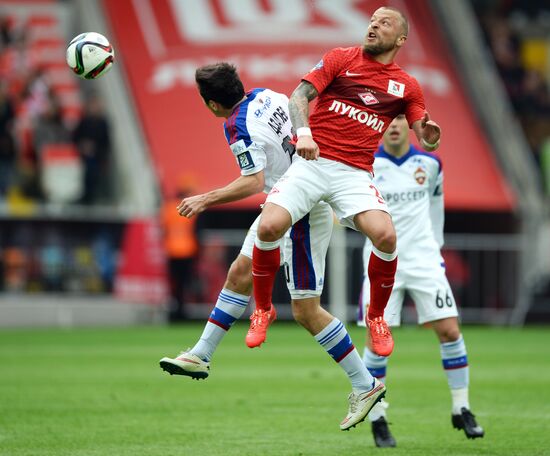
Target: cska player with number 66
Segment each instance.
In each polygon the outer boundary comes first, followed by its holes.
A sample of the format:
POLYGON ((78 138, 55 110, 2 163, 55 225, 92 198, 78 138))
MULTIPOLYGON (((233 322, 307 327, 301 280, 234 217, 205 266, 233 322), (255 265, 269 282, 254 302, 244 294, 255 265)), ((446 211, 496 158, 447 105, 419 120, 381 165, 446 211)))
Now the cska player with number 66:
MULTIPOLYGON (((454 427, 463 430, 468 438, 483 438, 484 432, 470 411, 468 388, 469 384, 469 371, 466 346, 459 327, 457 307, 445 271, 445 266, 440 251, 443 241, 444 210, 443 187, 443 173, 440 159, 434 154, 426 152, 410 144, 408 126, 406 116, 399 116, 393 120, 384 134, 383 143, 376 152, 374 162, 375 184, 388 204, 396 230, 399 255, 394 287, 384 314, 385 319, 390 326, 399 326, 405 292, 409 294, 414 302, 419 324, 430 323, 439 339, 442 364, 447 377, 452 399, 451 423, 454 427)), ((387 403, 382 401, 368 415, 376 445, 380 447, 392 447, 396 445, 386 419, 387 403)), ((388 358, 373 353, 370 338, 367 337, 363 360, 372 375, 385 382, 388 358)), ((358 317, 358 325, 365 326, 364 318, 370 301, 370 280, 365 274, 358 317)), ((364 272, 368 270, 373 244, 367 239, 363 251, 364 272)))

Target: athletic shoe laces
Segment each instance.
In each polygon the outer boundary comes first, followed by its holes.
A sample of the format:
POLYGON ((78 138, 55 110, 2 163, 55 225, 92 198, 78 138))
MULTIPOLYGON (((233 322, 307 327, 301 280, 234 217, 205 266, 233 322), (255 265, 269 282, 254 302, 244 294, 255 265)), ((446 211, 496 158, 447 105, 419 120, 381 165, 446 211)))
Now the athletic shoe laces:
POLYGON ((264 311, 257 309, 253 312, 253 313, 250 319, 251 320, 251 324, 250 328, 251 330, 255 330, 258 326, 261 327, 264 325, 264 320, 268 320, 269 318, 269 311, 264 311))
POLYGON ((350 393, 348 397, 349 403, 349 412, 353 414, 354 413, 355 413, 358 407, 359 399, 359 395, 353 392, 351 393, 350 393))
POLYGON ((381 317, 376 317, 375 319, 371 320, 370 321, 369 326, 375 325, 374 326, 374 331, 379 335, 386 338, 391 336, 388 326, 384 319, 381 317))

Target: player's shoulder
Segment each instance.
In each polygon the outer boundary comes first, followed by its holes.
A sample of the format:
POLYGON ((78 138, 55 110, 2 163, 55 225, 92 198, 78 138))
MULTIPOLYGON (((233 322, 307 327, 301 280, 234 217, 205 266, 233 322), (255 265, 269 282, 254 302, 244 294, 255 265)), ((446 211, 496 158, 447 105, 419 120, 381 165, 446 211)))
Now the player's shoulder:
POLYGON ((255 100, 264 93, 266 89, 262 88, 256 88, 246 92, 244 100, 236 106, 231 114, 224 123, 224 131, 228 144, 232 146, 237 143, 243 144, 247 147, 252 143, 250 128, 249 127, 251 115, 255 108, 255 100))
POLYGON ((246 97, 234 110, 224 123, 224 131, 228 144, 232 146, 237 143, 242 144, 246 147, 255 142, 262 142, 266 135, 270 135, 272 131, 268 124, 271 116, 274 110, 284 110, 288 118, 288 97, 284 94, 265 88, 256 88, 246 92, 246 97))
POLYGON ((417 79, 412 75, 399 66, 395 61, 391 66, 391 67, 388 73, 389 78, 397 81, 404 84, 409 87, 415 90, 420 90, 420 85, 417 79))
POLYGON ((262 103, 264 99, 263 97, 270 96, 270 97, 285 98, 289 98, 285 94, 278 92, 268 88, 255 88, 257 89, 252 89, 249 93, 253 94, 253 100, 262 103))
POLYGON ((428 152, 424 150, 413 145, 411 145, 411 152, 410 150, 411 157, 413 156, 423 161, 428 165, 437 168, 437 173, 441 172, 442 168, 442 161, 440 157, 437 153, 433 152, 428 152))
POLYGON ((394 166, 399 167, 410 160, 420 162, 425 166, 431 168, 438 173, 442 170, 442 163, 440 158, 437 154, 425 151, 411 144, 409 151, 404 155, 398 158, 385 151, 381 144, 374 155, 375 159, 375 164, 378 166, 394 166))
POLYGON ((330 50, 325 54, 334 59, 341 60, 345 60, 352 59, 356 57, 361 54, 361 49, 358 45, 353 47, 337 47, 330 50))

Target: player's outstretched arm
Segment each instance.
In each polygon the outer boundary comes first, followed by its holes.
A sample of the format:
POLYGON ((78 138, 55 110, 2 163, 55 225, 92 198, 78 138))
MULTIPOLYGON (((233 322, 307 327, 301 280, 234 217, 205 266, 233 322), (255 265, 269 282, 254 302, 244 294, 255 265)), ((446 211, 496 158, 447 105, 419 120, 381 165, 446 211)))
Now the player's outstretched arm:
POLYGON ((184 198, 180 203, 177 208, 180 215, 189 218, 202 212, 211 206, 240 200, 263 191, 265 182, 263 170, 251 175, 241 176, 229 184, 224 187, 216 189, 206 193, 184 198))
POLYGON ((441 129, 437 123, 430 119, 428 112, 425 112, 424 117, 421 119, 414 122, 412 127, 422 147, 429 152, 437 150, 439 146, 441 134, 441 129))
POLYGON ((310 83, 306 81, 302 81, 294 91, 290 98, 289 105, 289 112, 292 123, 298 137, 296 148, 296 152, 302 157, 308 160, 317 159, 319 155, 319 149, 312 137, 311 131, 308 126, 309 110, 309 102, 317 97, 318 93, 314 86, 310 83))

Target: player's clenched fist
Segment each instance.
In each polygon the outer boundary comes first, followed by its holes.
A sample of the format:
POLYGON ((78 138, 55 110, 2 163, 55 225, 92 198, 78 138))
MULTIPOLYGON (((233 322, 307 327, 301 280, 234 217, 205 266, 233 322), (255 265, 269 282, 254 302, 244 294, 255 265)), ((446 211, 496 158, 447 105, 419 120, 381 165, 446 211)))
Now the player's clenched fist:
POLYGON ((311 136, 303 135, 305 136, 300 136, 297 140, 296 146, 296 150, 297 154, 307 160, 316 160, 319 156, 319 149, 316 143, 311 136))

